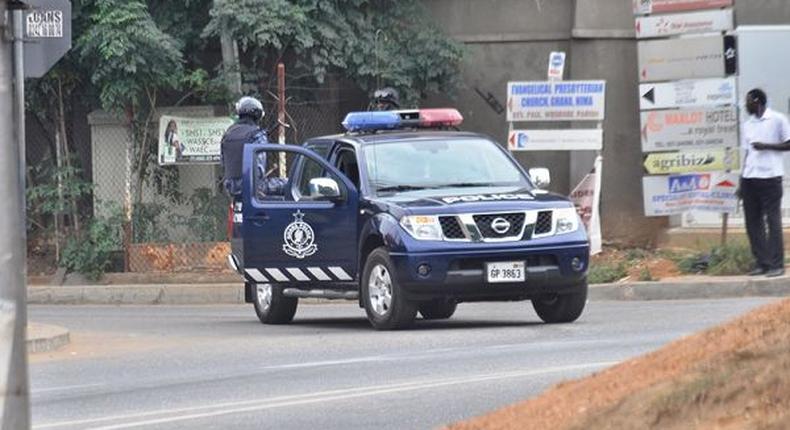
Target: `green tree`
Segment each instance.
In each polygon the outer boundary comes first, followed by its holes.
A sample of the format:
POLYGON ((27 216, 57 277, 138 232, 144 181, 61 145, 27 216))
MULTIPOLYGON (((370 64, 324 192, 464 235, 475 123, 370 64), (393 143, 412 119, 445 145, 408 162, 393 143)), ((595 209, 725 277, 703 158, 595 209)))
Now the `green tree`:
POLYGON ((382 84, 397 87, 406 103, 414 103, 431 93, 452 91, 456 86, 463 52, 461 47, 440 33, 428 19, 423 6, 416 0, 216 0, 211 11, 211 20, 203 34, 212 37, 218 37, 223 28, 227 28, 238 42, 255 70, 265 65, 264 70, 272 70, 274 64, 282 60, 290 61, 298 73, 306 72, 321 84, 329 72, 335 71, 359 84, 362 89, 369 91, 382 84))

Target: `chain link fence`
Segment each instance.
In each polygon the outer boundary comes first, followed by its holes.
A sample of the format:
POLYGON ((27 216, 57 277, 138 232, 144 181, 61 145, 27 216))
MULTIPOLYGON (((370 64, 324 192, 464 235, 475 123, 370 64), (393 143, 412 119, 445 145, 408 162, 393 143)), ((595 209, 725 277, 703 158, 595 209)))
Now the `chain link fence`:
MULTIPOLYGON (((140 151, 131 154, 126 151, 134 135, 124 121, 103 111, 75 112, 59 124, 28 113, 27 159, 29 270, 30 275, 51 275, 59 266, 97 278, 104 272, 210 272, 227 270, 225 261, 230 248, 227 233, 228 200, 220 188, 222 169, 218 164, 192 164, 161 166, 156 161, 160 114, 193 118, 227 115, 226 107, 201 107, 160 108, 150 119, 146 136, 136 138, 149 144, 147 153, 154 154, 146 164, 146 174, 139 178, 140 151)), ((341 132, 340 124, 346 112, 364 106, 364 99, 346 100, 330 96, 338 90, 289 88, 286 94, 310 91, 312 100, 287 99, 285 137, 286 144, 299 144, 312 137, 341 132)), ((264 121, 271 142, 278 142, 277 102, 272 95, 263 96, 266 113, 264 121)))

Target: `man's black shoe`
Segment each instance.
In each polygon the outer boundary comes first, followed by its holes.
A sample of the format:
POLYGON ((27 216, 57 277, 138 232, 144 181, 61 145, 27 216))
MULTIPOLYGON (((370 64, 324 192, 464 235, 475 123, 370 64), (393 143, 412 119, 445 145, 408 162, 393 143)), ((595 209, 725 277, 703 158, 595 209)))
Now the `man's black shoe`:
POLYGON ((759 276, 765 274, 766 274, 766 270, 760 267, 753 269, 752 271, 748 273, 748 276, 759 276))
POLYGON ((785 269, 783 268, 779 268, 777 269, 773 269, 765 273, 766 277, 772 278, 776 277, 780 277, 785 275, 785 269))

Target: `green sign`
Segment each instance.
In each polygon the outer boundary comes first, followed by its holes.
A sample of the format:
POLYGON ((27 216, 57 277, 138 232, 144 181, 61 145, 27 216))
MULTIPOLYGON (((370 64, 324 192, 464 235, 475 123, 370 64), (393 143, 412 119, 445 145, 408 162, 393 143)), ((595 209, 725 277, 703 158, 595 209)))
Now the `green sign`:
POLYGON ((684 173, 736 170, 740 169, 739 160, 739 154, 737 149, 727 148, 714 148, 716 149, 694 150, 686 150, 678 152, 651 153, 647 155, 644 162, 644 166, 648 174, 660 175, 684 173))
POLYGON ((160 120, 159 133, 159 145, 158 160, 160 165, 200 163, 218 163, 220 159, 220 144, 222 136, 233 122, 230 118, 223 117, 201 118, 188 118, 169 116, 162 116, 160 120))

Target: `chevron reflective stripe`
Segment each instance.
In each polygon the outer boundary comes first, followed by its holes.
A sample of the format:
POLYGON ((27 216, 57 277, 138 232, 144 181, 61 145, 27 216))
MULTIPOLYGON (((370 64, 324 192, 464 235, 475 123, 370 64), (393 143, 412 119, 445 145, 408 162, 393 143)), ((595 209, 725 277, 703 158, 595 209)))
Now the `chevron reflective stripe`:
POLYGON ((349 281, 353 279, 340 267, 329 267, 328 270, 341 281, 349 281))
POLYGON ((284 282, 289 281, 289 279, 283 272, 276 268, 268 268, 266 269, 265 269, 267 273, 273 277, 276 281, 280 282, 284 282))
POLYGON ((268 282, 268 278, 261 273, 258 269, 246 269, 245 271, 249 276, 253 280, 257 282, 263 283, 268 282))
POLYGON ((310 274, 313 276, 318 280, 321 281, 331 281, 332 279, 331 277, 324 272, 321 268, 317 267, 310 267, 306 269, 310 272, 310 274))
POLYGON ((257 283, 267 283, 274 282, 278 283, 297 282, 322 282, 343 281, 341 282, 353 281, 353 278, 342 267, 336 266, 331 267, 309 267, 303 268, 291 267, 251 269, 245 269, 246 278, 251 281, 257 283))
POLYGON ((292 277, 298 281, 310 281, 310 279, 301 269, 295 268, 286 268, 286 270, 292 277))

